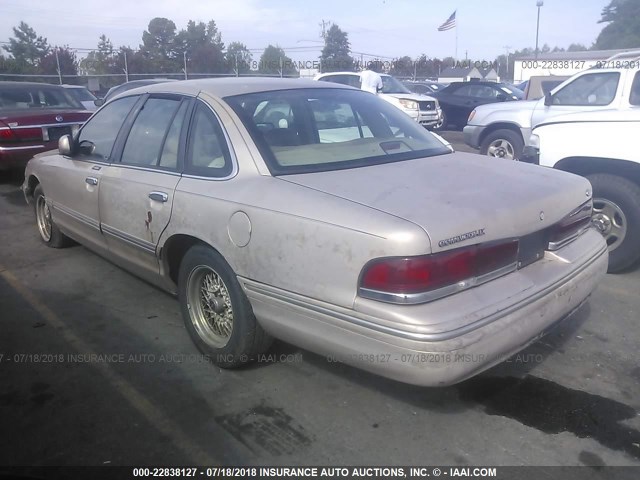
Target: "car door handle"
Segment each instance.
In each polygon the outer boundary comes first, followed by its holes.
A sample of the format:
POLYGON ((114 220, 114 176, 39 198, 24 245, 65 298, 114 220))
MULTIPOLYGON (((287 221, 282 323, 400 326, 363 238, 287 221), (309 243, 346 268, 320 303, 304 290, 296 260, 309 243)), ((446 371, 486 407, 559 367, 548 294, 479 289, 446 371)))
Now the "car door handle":
POLYGON ((155 192, 150 192, 148 196, 150 199, 155 201, 164 203, 168 201, 169 195, 163 192, 153 191, 155 192))
POLYGON ((95 186, 98 184, 98 179, 94 177, 87 177, 85 180, 86 183, 90 185, 95 186))

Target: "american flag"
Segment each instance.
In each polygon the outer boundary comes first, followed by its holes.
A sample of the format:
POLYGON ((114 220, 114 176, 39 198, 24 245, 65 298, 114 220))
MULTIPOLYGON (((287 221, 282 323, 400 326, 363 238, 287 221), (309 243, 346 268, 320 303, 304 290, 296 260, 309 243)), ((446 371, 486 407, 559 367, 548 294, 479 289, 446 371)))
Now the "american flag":
POLYGON ((445 31, 450 29, 455 28, 456 24, 456 18, 455 20, 456 15, 456 11, 454 11, 451 15, 438 29, 438 31, 445 31))

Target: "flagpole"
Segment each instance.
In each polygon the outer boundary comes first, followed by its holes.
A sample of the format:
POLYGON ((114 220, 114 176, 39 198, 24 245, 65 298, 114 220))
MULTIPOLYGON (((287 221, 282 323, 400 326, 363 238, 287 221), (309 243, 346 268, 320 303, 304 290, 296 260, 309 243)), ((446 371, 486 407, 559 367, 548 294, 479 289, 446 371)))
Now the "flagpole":
POLYGON ((457 22, 456 20, 455 33, 456 31, 455 48, 455 55, 454 57, 456 64, 458 60, 457 56, 458 54, 458 31, 457 22))

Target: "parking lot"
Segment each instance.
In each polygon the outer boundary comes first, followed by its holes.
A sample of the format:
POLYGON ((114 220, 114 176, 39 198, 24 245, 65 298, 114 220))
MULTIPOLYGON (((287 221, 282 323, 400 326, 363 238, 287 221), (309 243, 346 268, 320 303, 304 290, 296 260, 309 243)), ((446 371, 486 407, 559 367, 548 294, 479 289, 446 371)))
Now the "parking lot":
MULTIPOLYGON (((256 364, 235 371, 220 370, 201 357, 186 333, 176 300, 79 246, 61 250, 49 249, 39 241, 31 208, 24 203, 18 179, 4 174, 0 178, 0 401, 0 423, 7 434, 0 455, 1 465, 48 465, 259 464, 268 465, 329 464, 376 465, 394 464, 471 465, 640 465, 640 269, 606 277, 585 306, 548 335, 508 361, 460 385, 439 389, 420 388, 389 381, 279 342, 256 364)), ((444 132, 445 137, 463 152, 462 132, 444 132)))

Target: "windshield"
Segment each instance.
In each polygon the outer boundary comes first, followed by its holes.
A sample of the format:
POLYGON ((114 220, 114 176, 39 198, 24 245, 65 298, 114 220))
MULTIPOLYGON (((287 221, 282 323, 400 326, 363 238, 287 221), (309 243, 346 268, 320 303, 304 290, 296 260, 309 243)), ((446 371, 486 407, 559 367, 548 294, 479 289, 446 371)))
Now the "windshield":
POLYGON ((58 109, 62 108, 73 109, 84 109, 84 107, 61 87, 55 89, 43 84, 43 86, 34 85, 14 86, 7 88, 0 87, 0 110, 33 109, 37 108, 46 109, 58 109))
POLYGON ((242 120, 265 159, 271 172, 275 175, 326 171, 407 160, 451 152, 439 140, 397 108, 369 93, 354 90, 328 89, 302 89, 256 93, 225 98, 242 120))
POLYGON ((515 100, 520 100, 524 98, 524 92, 516 87, 511 85, 504 85, 499 88, 510 97, 515 100))
POLYGON ((382 75, 383 88, 381 93, 389 94, 408 93, 412 93, 408 88, 403 85, 400 81, 393 77, 388 75, 382 75))
POLYGON ((97 99, 90 91, 85 88, 69 88, 68 91, 70 93, 80 102, 85 101, 93 101, 97 99))

